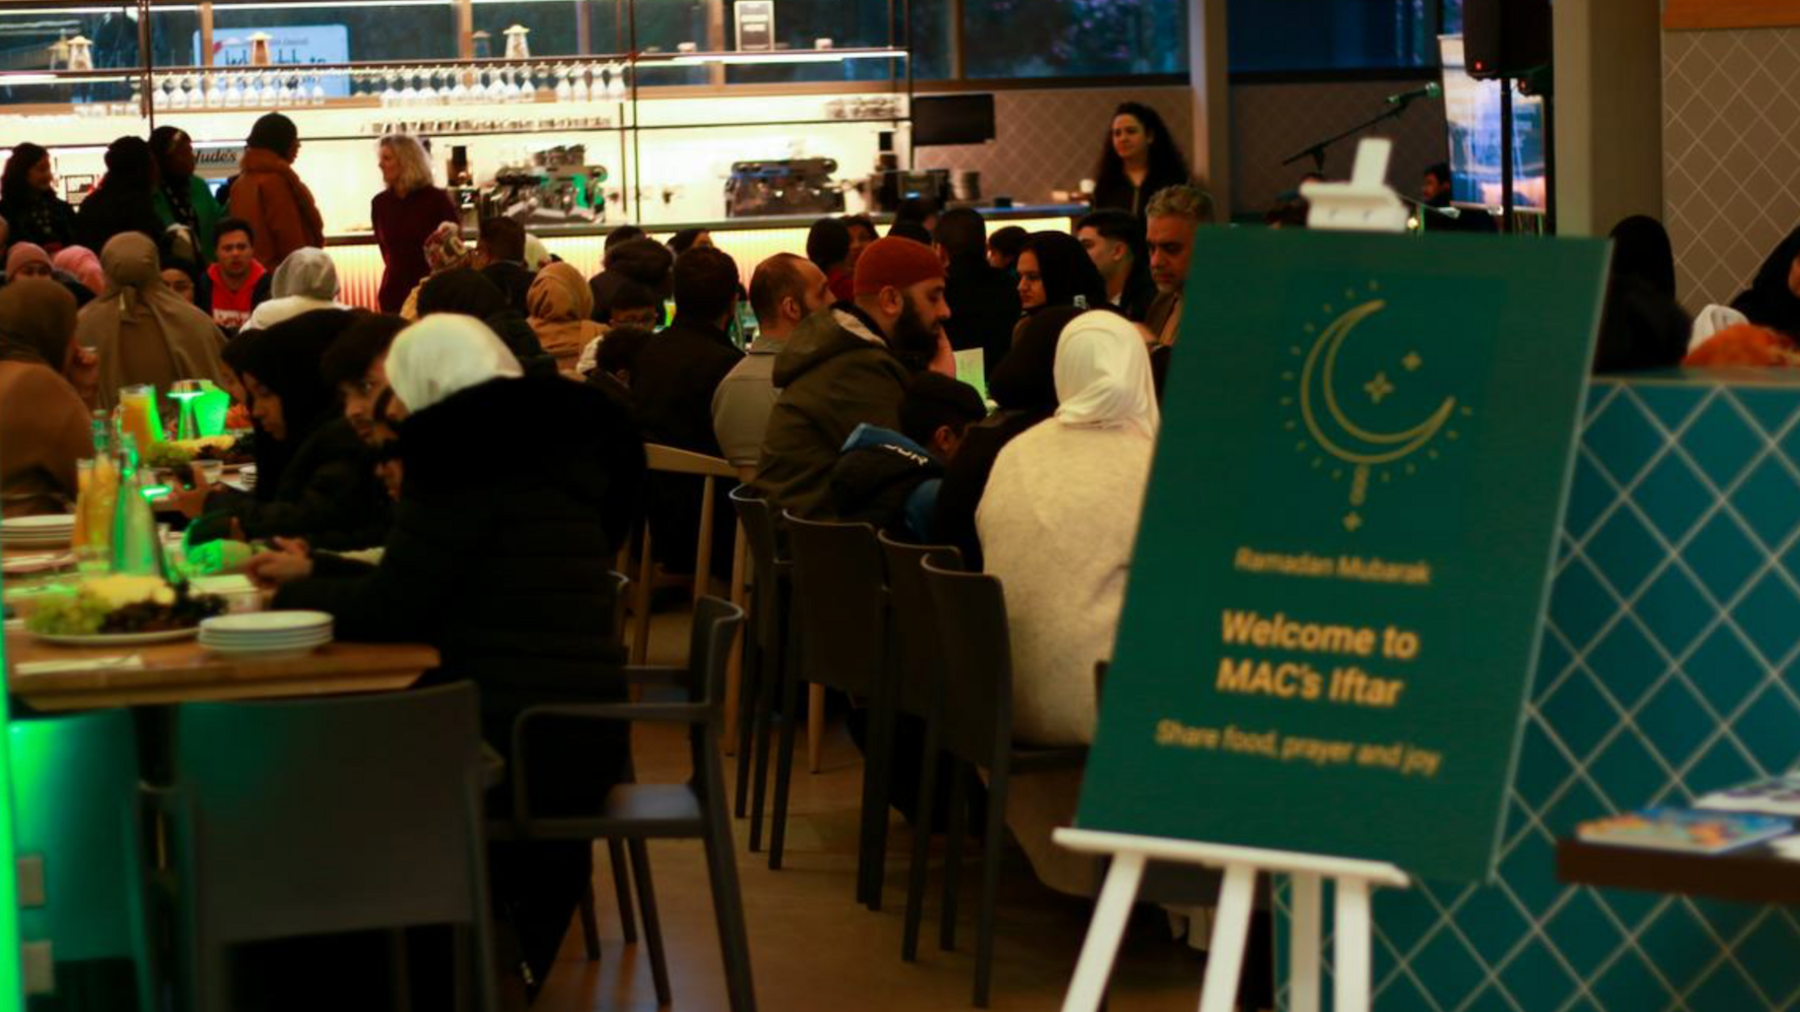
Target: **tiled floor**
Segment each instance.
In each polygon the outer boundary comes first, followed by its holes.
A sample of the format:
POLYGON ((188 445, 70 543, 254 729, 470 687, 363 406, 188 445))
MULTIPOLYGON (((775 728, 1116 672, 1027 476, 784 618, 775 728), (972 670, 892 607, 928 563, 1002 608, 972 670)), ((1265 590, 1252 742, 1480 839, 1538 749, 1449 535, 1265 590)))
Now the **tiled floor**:
MULTIPOLYGON (((881 913, 870 913, 854 903, 854 865, 861 762, 854 745, 841 732, 831 735, 819 775, 796 771, 785 868, 771 873, 765 855, 746 852, 747 822, 737 821, 739 865, 760 1010, 778 1012, 969 1009, 973 968, 974 904, 979 862, 972 851, 964 871, 958 951, 946 954, 936 948, 937 903, 928 903, 920 960, 910 965, 899 960, 909 833, 896 817, 881 913)), ((1088 905, 1042 889, 1015 850, 1001 888, 992 1009, 1050 1011, 1059 1007, 1087 925, 1088 905)), ((697 843, 652 844, 655 884, 670 958, 675 1010, 709 1012, 726 1009, 721 964, 701 846, 697 843)), ((640 1011, 656 1009, 646 949, 624 947, 603 848, 596 862, 602 948, 599 964, 586 963, 577 931, 570 931, 557 967, 533 1009, 549 1012, 640 1011)), ((1157 1012, 1196 1007, 1204 958, 1170 938, 1162 915, 1147 910, 1128 935, 1109 1001, 1112 1012, 1157 1012)), ((640 776, 648 780, 686 777, 685 746, 674 733, 642 732, 635 745, 640 776)))

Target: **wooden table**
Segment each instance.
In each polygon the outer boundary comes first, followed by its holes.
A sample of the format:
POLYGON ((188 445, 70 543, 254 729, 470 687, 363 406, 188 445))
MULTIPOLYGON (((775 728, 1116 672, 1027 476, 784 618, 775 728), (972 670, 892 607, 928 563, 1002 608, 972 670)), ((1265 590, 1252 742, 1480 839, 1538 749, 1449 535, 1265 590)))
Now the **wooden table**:
POLYGON ((438 651, 425 645, 334 643, 307 656, 285 660, 248 660, 219 657, 202 649, 195 641, 140 647, 74 648, 43 644, 25 632, 6 634, 7 685, 11 692, 39 711, 65 711, 120 706, 138 706, 212 700, 234 700, 402 690, 440 663, 438 651), (16 664, 34 661, 118 658, 134 654, 142 659, 143 667, 98 666, 93 668, 21 675, 16 672, 16 664))
POLYGON ((1800 861, 1783 858, 1766 844, 1714 856, 1590 844, 1564 838, 1557 843, 1557 869, 1559 881, 1569 884, 1696 896, 1749 903, 1800 906, 1800 861))

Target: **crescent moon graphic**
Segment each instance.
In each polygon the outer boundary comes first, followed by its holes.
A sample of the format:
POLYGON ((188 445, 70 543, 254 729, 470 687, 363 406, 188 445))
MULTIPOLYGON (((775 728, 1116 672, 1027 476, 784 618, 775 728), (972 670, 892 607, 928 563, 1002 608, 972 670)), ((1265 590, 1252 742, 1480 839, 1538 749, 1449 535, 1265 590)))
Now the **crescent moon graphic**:
POLYGON ((1374 300, 1344 313, 1324 331, 1308 355, 1299 383, 1300 411, 1308 430, 1320 447, 1341 460, 1364 467, 1392 463, 1420 450, 1438 434, 1455 413, 1456 399, 1447 397, 1437 410, 1417 425, 1398 432, 1373 432, 1355 423, 1342 409, 1335 394, 1335 367, 1338 354, 1357 326, 1387 307, 1385 300, 1374 300), (1338 433, 1328 432, 1319 419, 1314 391, 1314 377, 1321 381, 1317 400, 1345 439, 1338 438, 1338 433), (1369 450, 1346 445, 1353 442, 1369 445, 1369 450))

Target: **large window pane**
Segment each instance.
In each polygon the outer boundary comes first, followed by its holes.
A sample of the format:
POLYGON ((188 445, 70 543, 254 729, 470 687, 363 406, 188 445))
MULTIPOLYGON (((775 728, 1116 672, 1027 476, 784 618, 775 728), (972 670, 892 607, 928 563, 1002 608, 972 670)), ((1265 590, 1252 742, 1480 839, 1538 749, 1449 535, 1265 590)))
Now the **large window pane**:
POLYGON ((1436 36, 1439 30, 1439 0, 1231 0, 1228 9, 1228 40, 1231 71, 1306 71, 1432 67, 1438 63, 1436 36))
POLYGON ((454 6, 449 2, 416 2, 408 4, 367 2, 288 10, 259 8, 238 10, 222 2, 214 5, 215 63, 238 65, 248 61, 251 37, 257 30, 272 34, 284 29, 277 61, 299 63, 339 61, 318 58, 345 52, 351 62, 456 58, 458 52, 454 6))
MULTIPOLYGON (((951 74, 950 40, 952 11, 949 0, 910 0, 910 11, 900 12, 902 16, 910 16, 910 33, 912 70, 916 80, 947 80, 951 74)), ((905 41, 905 32, 897 32, 897 46, 905 41)))
MULTIPOLYGON (((774 7, 774 39, 776 50, 801 52, 819 49, 821 42, 832 48, 887 48, 900 42, 893 37, 893 27, 903 3, 895 0, 776 0, 774 7)), ((836 63, 742 66, 732 67, 727 74, 729 83, 772 83, 806 81, 855 81, 888 80, 905 74, 904 61, 879 59, 855 59, 836 63)), ((736 3, 726 0, 726 48, 736 48, 738 36, 736 3)))
POLYGON ((1178 73, 1187 70, 1184 0, 966 0, 963 39, 967 77, 1039 77, 1178 73))
MULTIPOLYGON (((138 67, 140 60, 137 13, 132 5, 116 4, 64 9, 57 5, 0 4, 0 69, 11 71, 65 70, 71 66, 72 49, 68 40, 82 38, 92 43, 88 50, 92 69, 101 70, 138 67)), ((53 83, 39 77, 15 77, 10 81, 0 80, 0 104, 120 102, 131 98, 130 84, 120 79, 53 83)))
POLYGON ((511 1, 503 3, 477 3, 472 6, 474 30, 488 33, 491 56, 500 57, 506 55, 507 29, 516 25, 528 29, 526 39, 529 53, 533 56, 560 56, 580 54, 579 5, 573 0, 542 0, 538 2, 511 1))

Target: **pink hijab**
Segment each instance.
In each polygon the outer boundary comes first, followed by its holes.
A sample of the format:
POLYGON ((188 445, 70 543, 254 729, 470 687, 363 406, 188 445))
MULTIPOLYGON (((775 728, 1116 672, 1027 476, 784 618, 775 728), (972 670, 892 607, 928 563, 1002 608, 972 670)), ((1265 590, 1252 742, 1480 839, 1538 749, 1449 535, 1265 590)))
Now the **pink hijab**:
POLYGON ((98 296, 106 291, 106 277, 99 257, 90 249, 80 246, 67 246, 51 258, 53 267, 73 275, 87 288, 98 296))

